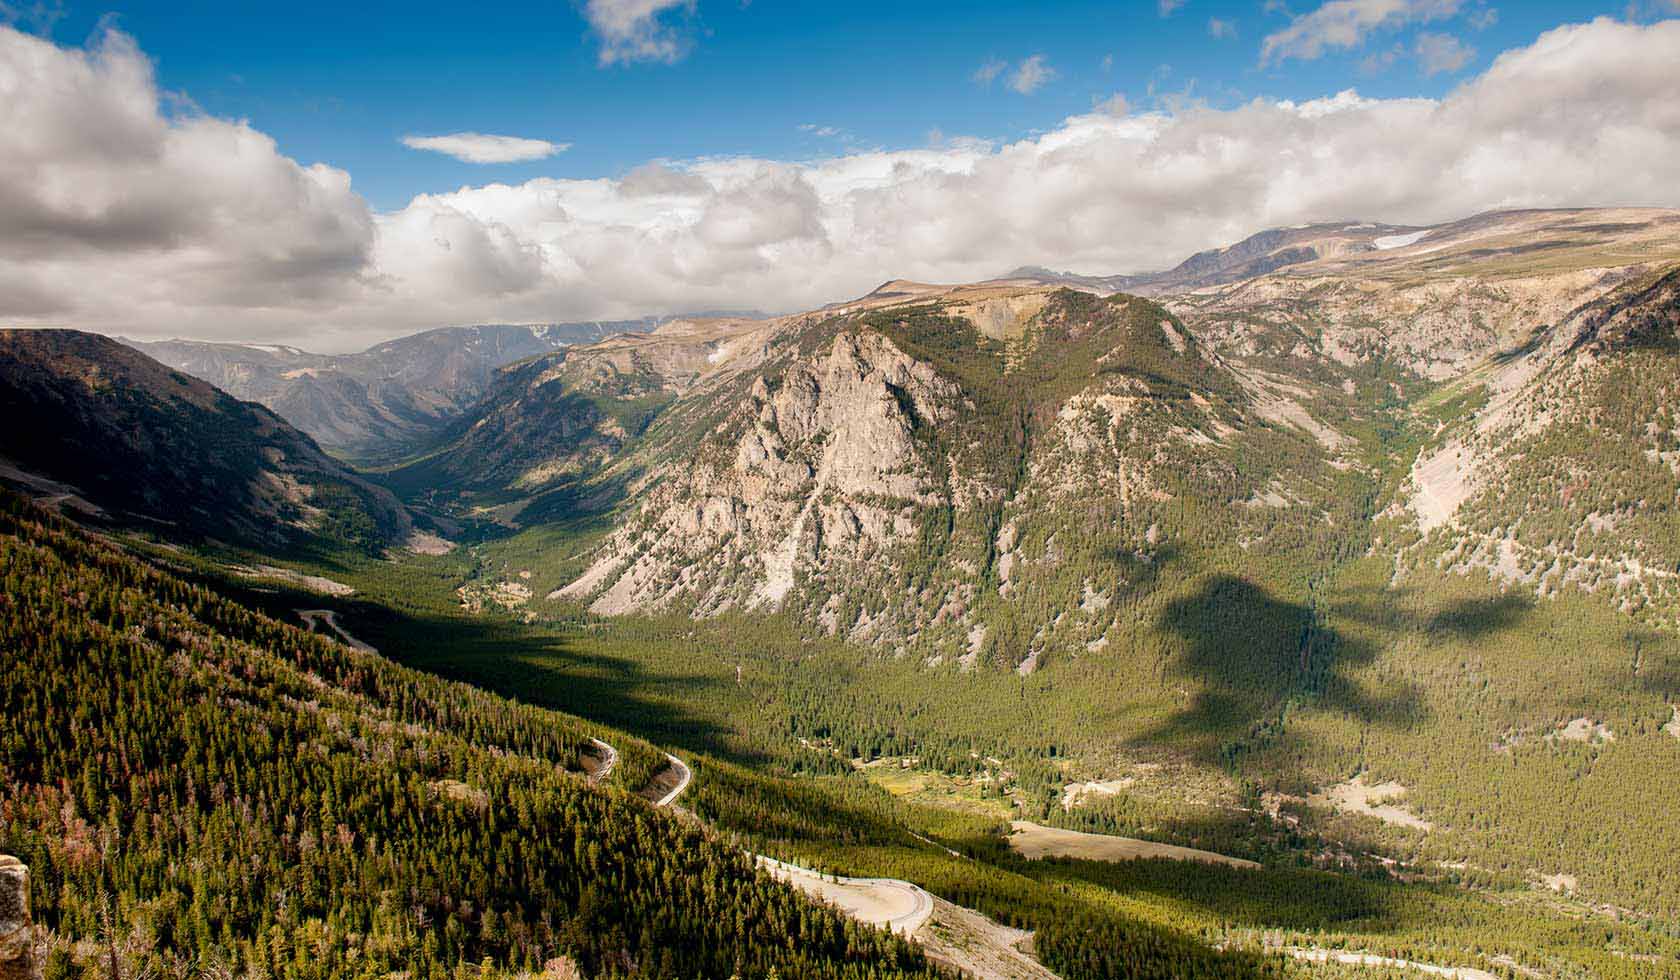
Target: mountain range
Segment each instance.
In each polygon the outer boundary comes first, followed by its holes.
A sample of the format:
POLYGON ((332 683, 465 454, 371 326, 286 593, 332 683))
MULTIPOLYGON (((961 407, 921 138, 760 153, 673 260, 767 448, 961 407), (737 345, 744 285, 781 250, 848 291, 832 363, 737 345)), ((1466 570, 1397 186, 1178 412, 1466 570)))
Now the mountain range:
POLYGON ((1627 606, 1673 608, 1675 465, 1672 409, 1673 264, 1680 261, 1680 214, 1628 209, 1497 213, 1425 229, 1340 223, 1263 234, 1152 279, 1153 301, 1091 280, 1022 276, 958 287, 894 281, 856 301, 772 320, 698 319, 539 356, 499 374, 435 452, 394 476, 397 487, 454 486, 455 512, 524 527, 583 512, 610 515, 612 525, 550 595, 604 613, 678 611, 702 617, 743 610, 791 615, 810 633, 921 651, 926 659, 1031 669, 1049 655, 1074 656, 1105 643, 1122 595, 1157 573, 1169 553, 1216 566, 1258 561, 1312 564, 1347 548, 1392 550, 1397 576, 1422 560, 1483 569, 1544 594, 1569 581, 1605 591, 1627 606), (1628 402, 1629 371, 1651 396, 1628 402), (1606 489, 1635 481, 1637 497, 1606 489))
MULTIPOLYGON (((159 363, 137 347, 77 331, 0 331, 0 479, 103 533, 97 544, 1 496, 12 529, 0 544, 30 559, 132 547, 137 558, 100 558, 102 595, 144 578, 162 611, 188 586, 147 578, 191 551, 244 602, 430 671, 692 751, 692 814, 757 853, 933 892, 1010 960, 1031 928, 1040 959, 1069 976, 1297 976, 1346 948, 1395 968, 1449 962, 1487 974, 1641 977, 1679 962, 1680 881, 1667 872, 1680 830, 1667 816, 1680 775, 1680 211, 1624 208, 1499 212, 1426 228, 1336 222, 1264 233, 1152 277, 1080 277, 1030 270, 975 284, 889 281, 862 297, 782 317, 690 316, 567 343, 526 327, 431 332, 336 362, 293 351, 198 349, 206 375, 261 361, 274 411, 159 363), (1260 864, 1208 872, 1173 862, 1025 861, 1022 839, 1091 857, 1083 830, 1124 851, 1141 839, 1260 864), (382 395, 378 412, 288 400, 321 378, 382 395), (296 594, 297 575, 242 585, 254 552, 334 587, 296 594), (337 452, 383 463, 358 473, 302 430, 337 425, 337 452)), ((474 792, 500 766, 554 776, 539 744, 506 756, 503 737, 537 738, 498 701, 455 715, 439 689, 401 701, 439 729, 410 728, 409 738, 471 738, 404 806, 447 798, 497 814, 521 803, 474 792)), ((613 974, 630 938, 558 929, 477 870, 473 890, 495 915, 427 891, 449 954, 537 957, 530 935, 613 974)), ((218 666, 210 687, 277 718, 314 711, 304 675, 279 699, 218 666)), ((395 732, 373 667, 351 671, 345 724, 395 732)), ((65 616, 66 571, 47 561, 26 579, 30 608, 65 616)), ((660 752, 629 742, 619 781, 660 799, 660 752)), ((420 948, 431 922, 380 921, 389 950, 420 948)), ((577 728, 563 748, 570 768, 600 765, 577 728)), ((233 635, 255 621, 218 606, 209 633, 233 635)), ((274 865, 304 845, 268 820, 274 865)), ((567 884, 577 924, 609 919, 567 884)), ((261 624, 262 642, 297 648, 301 633, 261 624)), ((365 763, 384 735, 333 750, 365 763)), ((870 953, 913 973, 923 964, 883 946, 870 953)), ((333 832, 342 860, 358 854, 347 825, 333 832)), ((144 637, 122 656, 159 667, 144 637)))
POLYGON ((208 382, 241 399, 258 402, 274 410, 331 452, 368 461, 398 456, 426 440, 478 398, 498 368, 523 359, 614 334, 650 329, 655 320, 537 325, 484 325, 441 328, 384 342, 357 353, 334 355, 316 354, 285 345, 222 343, 181 340, 124 342, 167 365, 208 382))

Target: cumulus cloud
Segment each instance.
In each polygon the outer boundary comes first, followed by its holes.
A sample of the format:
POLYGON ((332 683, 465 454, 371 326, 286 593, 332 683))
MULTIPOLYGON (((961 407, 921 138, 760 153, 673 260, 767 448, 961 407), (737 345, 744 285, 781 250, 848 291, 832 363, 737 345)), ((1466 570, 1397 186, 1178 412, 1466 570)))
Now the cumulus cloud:
POLYGON ((1331 0, 1311 12, 1294 17, 1288 26, 1267 36, 1262 43, 1262 64, 1273 65, 1291 58, 1310 60, 1318 58, 1328 49, 1350 49, 1358 46, 1374 31, 1448 18, 1456 15, 1463 4, 1463 0, 1331 0))
POLYGON ((1415 52, 1421 70, 1425 76, 1456 73, 1465 67, 1475 56, 1476 50, 1453 35, 1425 32, 1418 35, 1415 44, 1415 52))
POLYGON ((146 60, 118 35, 83 53, 0 32, 0 300, 11 322, 69 323, 131 333, 262 338, 338 349, 449 322, 544 322, 721 308, 802 309, 861 294, 889 278, 971 282, 1026 263, 1105 274, 1155 269, 1266 227, 1348 218, 1425 225, 1495 208, 1680 203, 1680 21, 1641 26, 1604 20, 1556 29, 1510 52, 1442 99, 1369 99, 1350 91, 1310 101, 1255 100, 1228 110, 1193 105, 1149 112, 1115 100, 1012 143, 944 139, 918 150, 853 152, 802 164, 746 157, 652 162, 615 178, 495 184, 418 197, 398 211, 370 216, 341 171, 293 163, 248 126, 200 117, 164 117, 146 60))
POLYGON ((468 132, 434 136, 407 136, 402 139, 403 144, 413 149, 442 153, 467 163, 482 164, 494 164, 532 161, 551 157, 569 149, 570 143, 557 143, 536 139, 468 132))
POLYGON ((1023 60, 1011 75, 1009 82, 1010 88, 1023 95, 1032 94, 1056 76, 1056 72, 1049 65, 1043 55, 1035 54, 1023 60))
POLYGON ((679 9, 693 13, 696 0, 587 0, 584 6, 585 18, 600 42, 599 61, 602 66, 639 61, 673 63, 681 59, 688 51, 688 39, 661 18, 666 12, 679 9))
POLYGON ((9 28, 0 28, 0 284, 0 311, 17 316, 104 309, 106 316, 157 302, 165 306, 321 308, 361 291, 373 243, 375 222, 344 171, 323 165, 304 166, 279 154, 272 139, 247 125, 189 113, 164 115, 149 61, 123 33, 104 32, 85 50, 67 49, 9 28))

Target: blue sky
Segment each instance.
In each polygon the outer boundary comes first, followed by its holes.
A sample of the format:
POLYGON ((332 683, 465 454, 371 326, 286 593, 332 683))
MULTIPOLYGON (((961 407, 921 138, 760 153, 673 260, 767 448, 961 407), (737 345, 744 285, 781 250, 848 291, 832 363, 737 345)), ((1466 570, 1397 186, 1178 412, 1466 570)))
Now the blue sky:
POLYGON ((68 6, 46 33, 62 44, 79 44, 105 22, 131 34, 155 63, 159 84, 216 116, 247 119, 297 161, 324 161, 352 172, 356 188, 381 211, 401 207, 416 193, 536 177, 617 176, 650 159, 734 155, 804 160, 858 149, 926 146, 932 133, 1007 141, 1045 130, 1119 92, 1136 108, 1187 95, 1226 108, 1256 96, 1305 100, 1353 87, 1372 97, 1439 96, 1494 58, 1562 22, 1627 12, 1627 3, 1464 0, 1455 16, 1378 31, 1356 48, 1261 67, 1261 41, 1316 4, 1185 0, 1164 17, 1158 2, 1073 2, 702 2, 659 15, 685 46, 681 59, 600 65, 600 45, 579 5, 562 2, 426 5, 375 3, 256 4, 180 1, 68 6), (567 151, 537 162, 478 165, 404 147, 401 137, 459 131, 505 134, 571 144, 567 151), (1460 68, 1425 76, 1413 52, 1421 33, 1452 36, 1476 52, 1460 68), (1007 86, 1008 73, 1037 54, 1054 76, 1026 96, 1007 86), (987 86, 973 76, 990 60, 1010 67, 987 86), (1212 37, 1213 20, 1229 25, 1227 36, 1212 37), (800 126, 837 130, 828 137, 800 126))

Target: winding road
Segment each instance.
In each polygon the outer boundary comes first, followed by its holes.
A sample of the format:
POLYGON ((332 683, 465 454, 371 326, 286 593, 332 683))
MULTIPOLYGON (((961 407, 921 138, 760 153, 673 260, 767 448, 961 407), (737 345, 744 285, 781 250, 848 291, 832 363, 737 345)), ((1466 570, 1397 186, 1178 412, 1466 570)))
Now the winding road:
POLYGON ((616 749, 609 744, 597 738, 591 737, 589 741, 599 752, 597 758, 601 760, 598 766, 587 773, 588 781, 592 784, 599 784, 603 782, 609 777, 616 765, 619 757, 616 749))
POLYGON ((340 626, 336 618, 336 612, 328 609, 308 610, 299 609, 297 613, 311 632, 325 632, 320 628, 323 623, 344 644, 363 653, 378 653, 375 648, 355 638, 340 626))
POLYGON ((934 913, 934 900, 930 894, 918 886, 902 880, 881 878, 857 878, 824 874, 760 855, 753 855, 759 865, 766 868, 772 876, 839 909, 858 921, 887 928, 907 938, 913 936, 934 913))
POLYGON ((667 753, 666 758, 671 767, 679 773, 679 779, 675 786, 653 804, 657 807, 665 807, 671 805, 688 787, 692 779, 692 772, 687 765, 675 756, 667 753))
MULTIPOLYGON (((920 944, 930 959, 981 980, 1060 980, 1020 948, 1030 934, 999 925, 978 912, 940 900, 912 882, 885 878, 859 878, 826 874, 750 852, 750 856, 773 877, 861 923, 886 929, 920 944)), ((682 760, 667 752, 668 767, 677 773, 677 782, 652 804, 660 808, 671 807, 692 782, 692 771, 682 760)), ((953 855, 957 853, 925 838, 918 838, 953 855)))

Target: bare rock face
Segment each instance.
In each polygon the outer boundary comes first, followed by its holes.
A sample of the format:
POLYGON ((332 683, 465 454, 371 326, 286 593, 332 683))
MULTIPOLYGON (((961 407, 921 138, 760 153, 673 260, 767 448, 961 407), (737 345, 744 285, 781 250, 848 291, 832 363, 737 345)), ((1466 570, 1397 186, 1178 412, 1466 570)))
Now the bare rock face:
POLYGON ((28 888, 29 876, 28 867, 11 855, 0 855, 0 980, 31 980, 40 976, 34 961, 34 932, 30 914, 28 888))
POLYGON ((641 505, 638 517, 615 535, 587 573, 559 593, 570 598, 591 598, 594 611, 609 614, 684 602, 703 614, 734 608, 781 608, 802 573, 868 561, 891 542, 912 534, 916 509, 937 504, 942 494, 926 452, 917 445, 917 429, 950 420, 961 392, 931 367, 908 356, 877 332, 842 331, 821 349, 793 360, 780 372, 759 377, 729 419, 701 450, 701 458, 667 468, 659 488, 641 505))

